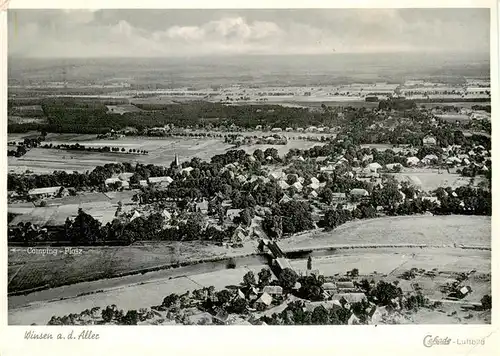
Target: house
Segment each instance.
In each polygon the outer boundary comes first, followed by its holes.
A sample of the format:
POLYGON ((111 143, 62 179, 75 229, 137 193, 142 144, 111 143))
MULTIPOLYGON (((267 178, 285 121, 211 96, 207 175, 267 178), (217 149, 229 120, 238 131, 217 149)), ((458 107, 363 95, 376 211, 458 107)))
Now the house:
POLYGON ((410 157, 408 157, 407 160, 407 164, 410 166, 418 165, 420 161, 420 159, 418 157, 414 156, 410 157))
POLYGON ((162 176, 164 177, 152 177, 148 178, 148 184, 152 185, 156 185, 167 186, 174 181, 173 180, 171 177, 167 176, 162 176))
POLYGON ((65 189, 61 186, 56 186, 58 187, 52 187, 40 188, 32 189, 28 191, 28 195, 32 198, 39 198, 54 197, 58 195, 61 190, 65 189))
POLYGON ((369 168, 371 172, 377 172, 379 168, 380 170, 382 167, 379 163, 375 162, 372 163, 369 163, 367 167, 368 168, 369 168))
POLYGON ((283 293, 283 288, 280 286, 265 286, 263 289, 263 293, 266 293, 272 296, 277 295, 282 295, 283 293))
POLYGON ((469 286, 465 286, 463 287, 459 290, 459 291, 462 298, 466 297, 468 294, 472 292, 472 288, 469 286))
POLYGON ((337 282, 337 285, 336 285, 339 290, 341 290, 350 289, 348 290, 354 289, 356 288, 353 282, 351 281, 348 281, 344 282, 337 282))
POLYGON ((135 173, 125 172, 120 174, 119 173, 118 177, 120 180, 125 181, 129 181, 130 179, 134 174, 135 173))
POLYGON ((349 318, 347 324, 350 325, 359 325, 360 323, 360 321, 358 317, 353 313, 349 318))
POLYGON ((286 181, 282 180, 278 181, 278 187, 279 185, 281 189, 285 190, 289 188, 290 187, 286 181))
POLYGON ((345 305, 353 305, 351 304, 360 302, 368 300, 365 294, 360 292, 359 292, 355 293, 338 293, 334 295, 333 295, 332 299, 337 300, 339 300, 341 304, 345 307, 347 306, 345 305))
POLYGON ((272 296, 265 292, 256 300, 255 304, 256 303, 261 303, 268 307, 271 305, 273 299, 272 296))
POLYGON ((141 215, 137 210, 134 210, 134 212, 131 217, 130 219, 130 223, 131 222, 137 218, 142 216, 141 215))
POLYGON ((459 164, 463 161, 457 157, 453 157, 455 156, 451 157, 448 157, 446 161, 447 164, 451 166, 453 166, 457 164, 459 164))
POLYGON ((185 167, 187 168, 183 168, 181 171, 181 173, 185 173, 185 174, 189 175, 194 168, 192 167, 185 167))
POLYGON ((281 179, 286 177, 286 174, 283 172, 274 172, 270 174, 270 178, 271 177, 277 180, 281 179))
POLYGON ((336 202, 341 202, 346 200, 346 195, 347 194, 343 193, 334 192, 332 195, 333 201, 336 202))
POLYGON ((422 197, 423 202, 424 201, 428 201, 432 203, 437 203, 435 204, 440 205, 440 201, 437 197, 433 197, 425 196, 426 197, 422 197))
POLYGON ((148 185, 148 181, 146 180, 140 180, 139 182, 139 186, 143 187, 147 187, 148 185))
POLYGON ((281 205, 281 203, 285 203, 291 201, 292 199, 286 194, 284 194, 282 198, 281 198, 279 202, 281 205))
MULTIPOLYGON (((308 185, 308 187, 313 188, 311 189, 316 190, 320 188, 320 185, 319 180, 318 182, 316 178, 316 180, 317 182, 313 182, 308 185)), ((312 182, 312 179, 311 180, 312 182)))
POLYGON ((351 190, 350 193, 351 196, 360 197, 364 197, 369 196, 369 195, 368 191, 364 189, 355 188, 351 190))
POLYGON ((316 162, 320 163, 325 161, 329 158, 326 156, 319 156, 315 158, 316 162))
POLYGON ((423 145, 425 146, 436 145, 437 143, 437 142, 436 138, 430 135, 428 135, 423 138, 423 145))
POLYGON ((245 235, 244 229, 239 226, 240 227, 236 228, 231 237, 231 242, 234 243, 239 243, 243 242, 246 238, 246 233, 245 235))
POLYGON ((403 168, 402 164, 398 163, 393 163, 391 164, 386 164, 386 168, 389 170, 393 170, 399 168, 403 168))
POLYGON ((303 188, 303 187, 301 183, 297 181, 298 182, 295 182, 292 186, 300 192, 303 188))
POLYGON ((319 197, 318 196, 318 193, 314 190, 310 192, 309 197, 314 199, 315 198, 319 197))
POLYGON ((439 159, 438 156, 434 155, 430 154, 432 155, 427 155, 420 161, 424 164, 428 165, 433 163, 437 163, 438 159, 439 159))

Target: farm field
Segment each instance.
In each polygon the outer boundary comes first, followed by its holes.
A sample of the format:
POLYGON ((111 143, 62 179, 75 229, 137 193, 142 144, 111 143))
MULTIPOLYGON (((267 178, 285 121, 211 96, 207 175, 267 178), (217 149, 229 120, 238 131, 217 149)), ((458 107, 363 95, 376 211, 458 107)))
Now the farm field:
POLYGON ((305 248, 319 246, 329 246, 347 244, 424 244, 436 246, 452 246, 458 244, 491 247, 491 217, 481 216, 466 216, 450 215, 448 216, 406 216, 379 218, 349 222, 330 232, 318 231, 282 240, 279 245, 284 251, 288 248, 305 248))
MULTIPOLYGON (((29 297, 9 297, 9 324, 45 324, 54 315, 61 315, 80 312, 85 309, 95 307, 104 307, 111 304, 115 304, 124 309, 137 309, 160 304, 164 297, 171 293, 182 293, 203 287, 213 286, 217 289, 239 284, 244 274, 250 270, 256 273, 266 265, 251 263, 256 261, 249 260, 249 265, 239 265, 234 269, 205 270, 205 265, 196 270, 196 266, 188 273, 161 278, 161 271, 141 276, 141 280, 125 277, 112 280, 92 282, 94 294, 76 296, 73 286, 56 288, 48 292, 53 296, 52 300, 30 301, 29 297)), ((360 262, 370 260, 369 268, 359 270, 361 277, 377 278, 385 274, 384 279, 395 277, 402 272, 413 267, 460 272, 470 269, 470 265, 474 265, 478 274, 488 271, 491 256, 489 251, 449 249, 365 249, 353 250, 324 258, 313 258, 314 268, 326 275, 343 274, 347 271, 365 265, 360 262)), ((466 302, 477 302, 483 294, 491 293, 490 281, 486 280, 475 280, 472 286, 474 292, 467 298, 466 302)), ((437 277, 434 282, 429 278, 417 280, 424 290, 439 299, 443 296, 434 291, 444 279, 437 277)), ((299 269, 306 266, 306 260, 293 260, 292 266, 299 269)), ((90 291, 88 286, 81 290, 90 291)))
POLYGON ((130 104, 125 104, 123 105, 106 105, 107 109, 108 109, 108 113, 118 114, 122 114, 130 112, 138 112, 142 111, 142 110, 135 106, 130 104))
POLYGON ((51 173, 56 170, 70 172, 76 171, 81 172, 90 171, 99 165, 103 165, 107 163, 124 162, 130 162, 139 161, 139 158, 145 157, 142 155, 119 153, 106 153, 79 151, 69 151, 53 149, 35 148, 30 150, 27 154, 19 158, 13 157, 8 157, 8 166, 9 172, 18 173, 22 173, 29 170, 35 173, 51 173))
POLYGON ((77 215, 79 207, 87 213, 91 214, 103 224, 110 222, 115 218, 115 212, 120 200, 123 204, 122 211, 132 211, 136 205, 132 201, 132 196, 137 192, 132 190, 130 191, 107 193, 87 193, 75 196, 70 196, 62 198, 46 199, 46 207, 37 207, 18 204, 9 204, 8 208, 8 212, 18 214, 22 214, 17 216, 12 220, 11 225, 16 225, 21 222, 34 222, 43 226, 47 224, 50 226, 64 225, 67 218, 74 219, 77 215))
MULTIPOLYGON (((461 176, 455 173, 449 173, 445 170, 438 171, 434 169, 417 169, 405 168, 402 173, 391 174, 399 181, 406 181, 411 177, 416 177, 422 183, 420 188, 427 192, 432 191, 440 187, 451 187, 455 189, 461 186, 465 186, 469 185, 471 178, 461 176)), ((478 185, 480 182, 486 180, 482 177, 474 177, 474 185, 478 185)))
POLYGON ((55 170, 74 171, 83 172, 108 163, 125 162, 161 165, 168 165, 174 160, 176 153, 181 161, 189 160, 195 156, 205 160, 209 159, 214 155, 223 153, 232 146, 216 139, 169 138, 155 139, 140 137, 126 138, 118 140, 96 140, 94 135, 92 140, 81 140, 76 136, 70 137, 66 140, 46 140, 54 144, 73 143, 77 142, 83 145, 96 147, 108 146, 124 148, 127 150, 132 148, 149 151, 149 155, 141 155, 125 153, 107 153, 80 151, 72 151, 38 148, 32 149, 25 155, 19 158, 13 157, 8 157, 8 164, 9 172, 23 173, 28 169, 36 173, 50 173, 55 170))

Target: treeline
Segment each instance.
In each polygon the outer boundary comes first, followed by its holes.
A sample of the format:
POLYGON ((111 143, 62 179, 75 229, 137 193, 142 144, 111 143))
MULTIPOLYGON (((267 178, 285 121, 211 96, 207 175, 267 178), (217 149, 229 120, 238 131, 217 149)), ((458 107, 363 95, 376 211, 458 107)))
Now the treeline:
MULTIPOLYGON (((430 212, 436 215, 474 215, 491 216, 492 212, 492 198, 491 191, 472 187, 460 187, 454 190, 450 187, 437 189, 432 193, 439 199, 439 204, 421 197, 406 199, 401 196, 397 189, 389 184, 371 194, 370 200, 359 205, 354 211, 346 210, 342 204, 338 204, 336 208, 328 209, 320 222, 319 226, 329 230, 355 219, 376 218, 378 215, 377 207, 382 205, 384 214, 391 216, 401 216, 419 214, 430 212)), ((408 196, 412 196, 413 187, 407 186, 401 191, 406 191, 408 196)))
MULTIPOLYGON (((106 106, 99 101, 81 101, 75 98, 43 99, 42 108, 49 122, 47 125, 29 126, 33 128, 44 128, 50 132, 93 133, 104 133, 112 129, 118 130, 130 126, 141 130, 148 127, 163 126, 167 124, 173 124, 179 127, 203 127, 208 124, 212 125, 227 126, 234 125, 246 128, 253 128, 258 125, 284 128, 289 127, 306 127, 310 125, 328 125, 332 126, 338 122, 337 116, 332 110, 327 113, 312 112, 303 108, 292 108, 275 105, 253 105, 231 106, 218 103, 198 102, 193 102, 178 104, 163 105, 150 111, 132 112, 121 114, 108 113, 106 106), (214 121, 209 119, 219 119, 214 121)), ((23 126, 9 125, 9 132, 20 131, 23 126)), ((144 105, 137 104, 138 108, 144 105)))
POLYGON ((61 229, 49 231, 45 228, 29 223, 20 223, 8 230, 8 243, 21 243, 28 246, 38 243, 66 244, 78 246, 105 245, 127 245, 139 240, 160 241, 186 241, 203 240, 215 242, 229 241, 236 227, 232 226, 223 229, 205 225, 203 213, 195 212, 188 212, 184 214, 184 218, 173 221, 171 225, 165 226, 165 218, 162 214, 157 212, 145 217, 141 216, 130 221, 129 217, 121 216, 118 209, 117 217, 104 225, 99 221, 85 212, 80 208, 74 220, 67 219, 61 229))
POLYGON ((70 150, 77 151, 100 152, 105 152, 128 153, 141 154, 145 155, 149 153, 147 150, 131 149, 126 150, 125 148, 105 146, 99 147, 90 147, 83 145, 78 144, 80 143, 72 144, 62 144, 54 145, 51 143, 40 146, 42 148, 53 149, 70 150))

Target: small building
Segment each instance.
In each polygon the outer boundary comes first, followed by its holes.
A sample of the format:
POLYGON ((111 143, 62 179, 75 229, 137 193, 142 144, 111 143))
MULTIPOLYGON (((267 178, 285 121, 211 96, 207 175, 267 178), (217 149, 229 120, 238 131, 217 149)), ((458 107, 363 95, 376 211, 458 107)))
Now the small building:
POLYGON ((301 183, 297 181, 298 182, 295 182, 292 186, 300 192, 301 190, 302 192, 303 187, 301 183))
POLYGON ((414 156, 410 157, 408 157, 407 160, 407 164, 410 166, 414 166, 419 164, 420 163, 420 159, 418 157, 414 156))
POLYGON ((427 165, 435 163, 439 160, 439 157, 431 154, 432 155, 426 155, 421 161, 422 163, 427 165))
POLYGON ((355 188, 350 191, 350 195, 356 197, 364 197, 369 196, 369 194, 367 190, 358 188, 355 188))
POLYGON ((265 292, 256 300, 255 304, 256 303, 261 303, 265 305, 266 307, 270 306, 273 300, 272 296, 265 292))
POLYGON ((58 195, 61 190, 65 189, 61 186, 55 186, 57 187, 52 187, 40 188, 32 189, 28 191, 28 195, 32 198, 41 198, 54 197, 58 195))
POLYGON ((339 290, 348 289, 355 289, 355 286, 353 282, 351 281, 347 281, 343 282, 337 282, 337 284, 336 285, 339 290))
POLYGON ((291 201, 292 199, 286 194, 284 194, 282 198, 281 198, 279 202, 281 205, 281 203, 285 203, 291 201))
POLYGON ((151 185, 158 185, 167 186, 173 182, 173 180, 171 177, 167 176, 162 176, 164 177, 152 177, 148 178, 148 183, 151 185))
POLYGON ((278 182, 278 186, 279 185, 281 189, 285 190, 289 188, 290 186, 287 182, 283 180, 279 180, 278 182))
POLYGON ((403 168, 402 164, 398 163, 393 163, 389 164, 386 164, 386 168, 389 170, 399 169, 403 168))
POLYGON ((371 172, 376 172, 380 169, 382 169, 382 167, 379 163, 375 162, 371 163, 369 163, 367 167, 368 168, 369 168, 371 172))
POLYGON ((334 192, 332 195, 333 201, 336 202, 342 202, 346 200, 346 194, 344 193, 334 192))
POLYGON ((283 293, 283 288, 280 286, 265 286, 263 289, 263 293, 266 293, 272 296, 277 295, 282 295, 283 293))
POLYGON ((437 143, 437 142, 436 138, 430 135, 428 135, 423 138, 423 145, 426 146, 436 145, 437 143))

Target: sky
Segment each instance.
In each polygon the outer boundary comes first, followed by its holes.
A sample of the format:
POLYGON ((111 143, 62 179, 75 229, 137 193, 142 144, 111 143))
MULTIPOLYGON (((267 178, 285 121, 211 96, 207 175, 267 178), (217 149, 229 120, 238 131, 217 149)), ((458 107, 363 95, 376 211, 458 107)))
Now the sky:
POLYGON ((365 53, 401 52, 452 52, 489 53, 490 19, 489 9, 437 9, 331 9, 259 10, 49 10, 9 10, 8 52, 11 57, 40 58, 159 57, 271 54, 289 55, 294 54, 365 53))

